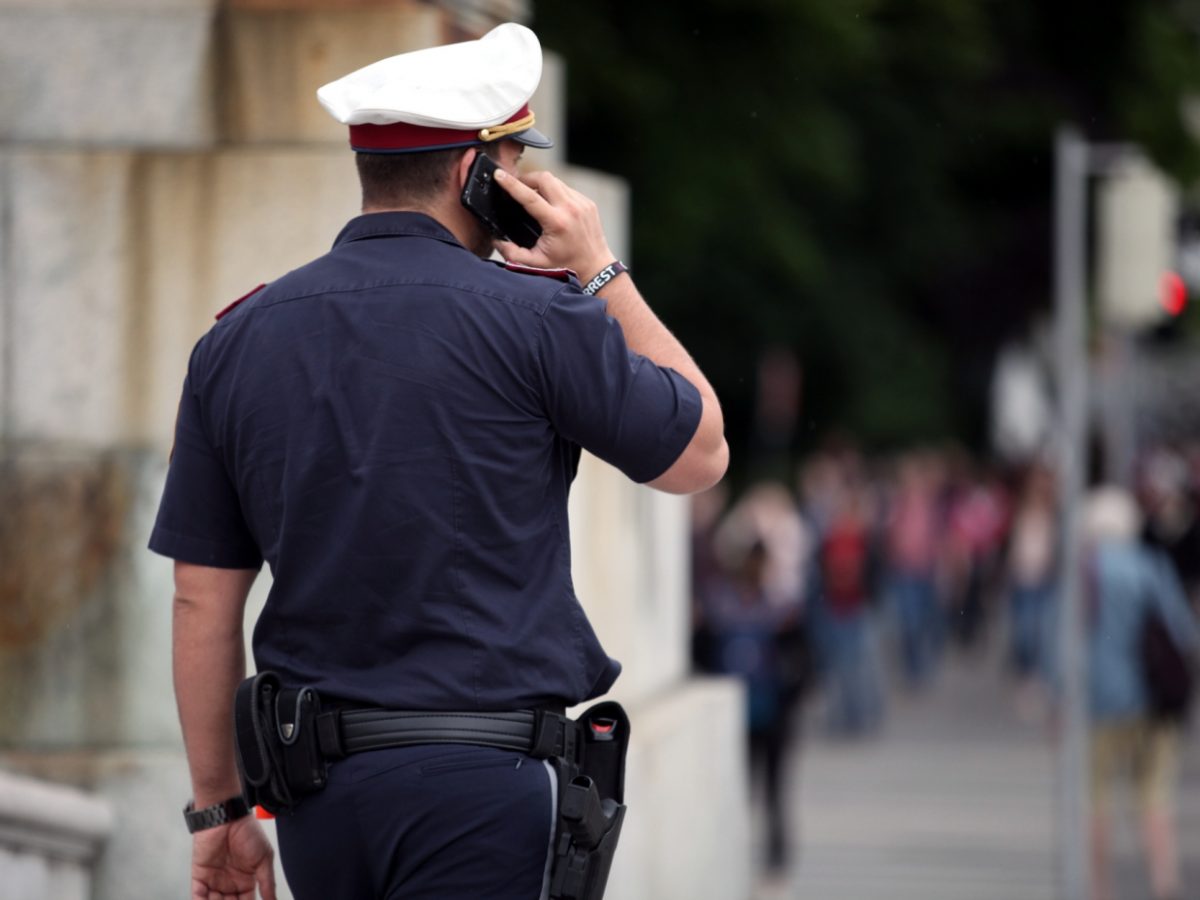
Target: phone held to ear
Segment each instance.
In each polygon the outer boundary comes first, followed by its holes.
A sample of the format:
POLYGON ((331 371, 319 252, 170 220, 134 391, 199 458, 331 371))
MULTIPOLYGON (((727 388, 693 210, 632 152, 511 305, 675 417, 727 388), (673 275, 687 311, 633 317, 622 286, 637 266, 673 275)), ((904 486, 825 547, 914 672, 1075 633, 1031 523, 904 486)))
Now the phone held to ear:
POLYGON ((509 241, 525 248, 533 247, 542 233, 542 228, 535 218, 531 215, 501 187, 496 184, 494 174, 498 166, 490 157, 480 151, 472 164, 461 197, 462 204, 478 218, 498 238, 509 241))

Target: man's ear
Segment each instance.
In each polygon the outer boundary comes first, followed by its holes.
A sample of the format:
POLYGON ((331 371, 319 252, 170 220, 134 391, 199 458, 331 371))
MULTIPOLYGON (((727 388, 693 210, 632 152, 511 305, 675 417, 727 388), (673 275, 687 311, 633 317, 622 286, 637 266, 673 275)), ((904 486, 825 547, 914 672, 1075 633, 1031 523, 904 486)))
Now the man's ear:
POLYGON ((456 169, 457 176, 456 181, 456 191, 461 192, 468 180, 468 174, 472 165, 480 151, 478 148, 472 147, 466 150, 460 159, 456 169))

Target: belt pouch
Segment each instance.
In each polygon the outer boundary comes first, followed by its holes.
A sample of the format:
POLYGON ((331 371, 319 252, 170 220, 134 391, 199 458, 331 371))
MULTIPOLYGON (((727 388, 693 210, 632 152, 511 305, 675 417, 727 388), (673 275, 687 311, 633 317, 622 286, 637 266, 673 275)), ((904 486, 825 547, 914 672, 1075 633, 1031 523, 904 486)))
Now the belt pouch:
POLYGON ((282 776, 282 754, 274 721, 275 702, 279 689, 279 678, 274 672, 261 672, 241 682, 235 694, 234 715, 235 754, 244 797, 249 805, 259 805, 272 812, 279 811, 290 806, 291 800, 282 776))
POLYGON ((319 697, 311 687, 295 689, 284 689, 279 692, 276 703, 276 719, 286 781, 294 802, 325 787, 327 772, 327 764, 320 750, 316 722, 320 709, 319 697))
POLYGON ((593 705, 577 719, 583 733, 582 773, 592 779, 601 798, 614 800, 621 805, 624 801, 625 760, 630 736, 630 721, 620 703, 609 701, 593 705))
POLYGON ((269 670, 243 681, 236 692, 234 713, 236 756, 245 799, 250 805, 259 805, 274 814, 290 812, 303 797, 325 786, 326 765, 317 745, 316 717, 319 711, 319 699, 311 688, 283 689, 279 677, 269 670))

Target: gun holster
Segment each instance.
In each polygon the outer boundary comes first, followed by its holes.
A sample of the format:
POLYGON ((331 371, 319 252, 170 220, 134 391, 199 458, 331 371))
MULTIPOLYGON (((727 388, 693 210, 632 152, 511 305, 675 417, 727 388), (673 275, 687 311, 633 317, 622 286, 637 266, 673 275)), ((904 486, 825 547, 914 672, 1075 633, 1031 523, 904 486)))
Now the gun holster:
POLYGON ((238 686, 234 707, 236 754, 244 797, 249 805, 259 805, 273 814, 292 811, 302 798, 324 788, 327 774, 326 761, 319 748, 316 719, 320 711, 320 699, 312 688, 283 688, 277 674, 267 671, 245 680, 238 686))
POLYGON ((555 760, 559 783, 559 801, 556 834, 549 895, 552 900, 602 900, 626 809, 623 802, 625 758, 630 734, 629 718, 617 702, 604 702, 591 707, 578 718, 581 738, 574 754, 565 754, 555 760))

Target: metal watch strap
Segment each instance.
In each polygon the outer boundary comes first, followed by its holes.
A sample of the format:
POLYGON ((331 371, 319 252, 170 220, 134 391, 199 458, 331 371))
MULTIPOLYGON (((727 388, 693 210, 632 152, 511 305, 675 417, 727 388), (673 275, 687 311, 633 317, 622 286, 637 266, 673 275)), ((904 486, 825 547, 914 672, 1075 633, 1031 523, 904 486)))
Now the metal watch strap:
POLYGON ((248 815, 250 810, 243 797, 239 795, 217 804, 196 810, 192 801, 188 802, 184 810, 184 817, 189 833, 193 833, 227 824, 248 815))
POLYGON ((629 271, 627 266, 619 260, 615 260, 600 270, 582 289, 585 294, 594 295, 607 284, 619 275, 629 271))

